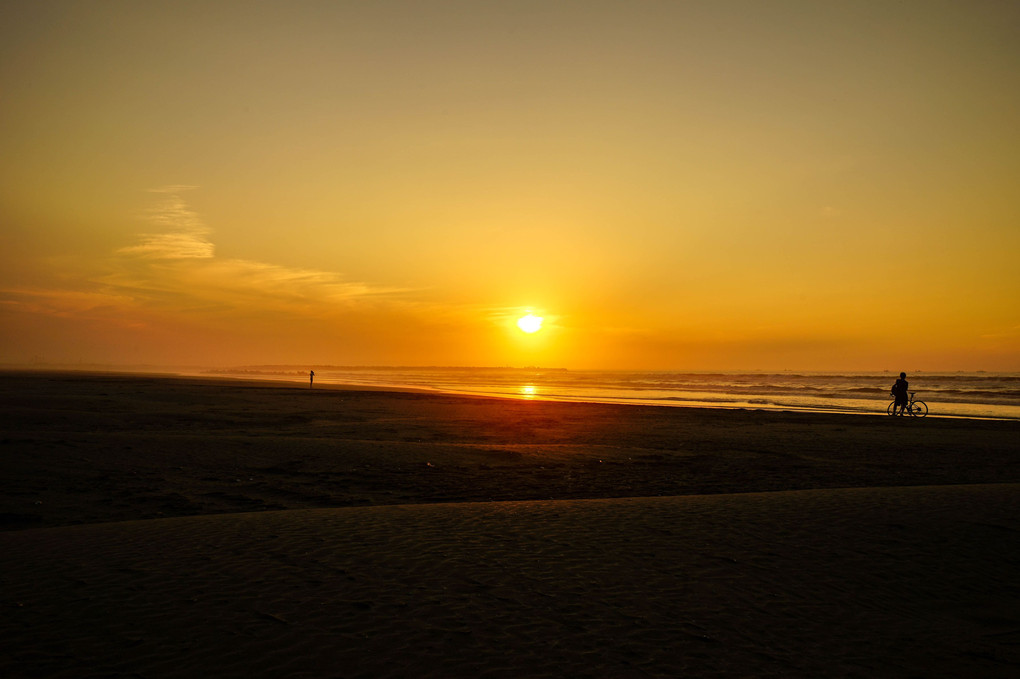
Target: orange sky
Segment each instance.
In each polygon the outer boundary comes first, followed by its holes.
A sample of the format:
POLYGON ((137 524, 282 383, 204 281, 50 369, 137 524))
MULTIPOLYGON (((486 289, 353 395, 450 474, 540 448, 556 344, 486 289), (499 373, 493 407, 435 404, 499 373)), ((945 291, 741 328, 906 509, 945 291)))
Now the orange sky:
POLYGON ((536 365, 576 368, 1020 370, 1020 4, 1005 2, 644 2, 178 2, 12 2, 0 12, 0 363, 49 362, 224 366, 245 364, 536 365), (529 310, 546 318, 542 331, 527 336, 514 323, 529 310))

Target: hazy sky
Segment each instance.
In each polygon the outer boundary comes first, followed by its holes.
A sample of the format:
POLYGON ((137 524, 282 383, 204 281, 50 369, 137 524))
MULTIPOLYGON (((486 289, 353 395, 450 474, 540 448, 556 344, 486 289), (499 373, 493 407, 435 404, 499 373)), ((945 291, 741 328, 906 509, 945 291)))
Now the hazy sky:
POLYGON ((834 2, 812 0, 403 2, 111 1, 52 2, 3 2, 0 20, 0 363, 29 361, 230 365, 250 364, 537 365, 574 368, 1020 370, 1020 3, 1007 0, 834 2), (542 330, 527 336, 514 322, 529 310, 546 319, 542 330))

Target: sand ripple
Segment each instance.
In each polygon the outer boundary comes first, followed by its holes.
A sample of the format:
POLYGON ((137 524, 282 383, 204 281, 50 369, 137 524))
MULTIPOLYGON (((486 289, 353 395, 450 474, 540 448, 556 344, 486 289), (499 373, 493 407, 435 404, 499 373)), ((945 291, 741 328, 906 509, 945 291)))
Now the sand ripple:
POLYGON ((1016 676, 1020 669, 1020 543, 1017 532, 1020 484, 833 490, 683 497, 390 506, 233 514, 30 530, 0 534, 3 605, 1 669, 4 676, 570 677, 853 676, 1016 676))

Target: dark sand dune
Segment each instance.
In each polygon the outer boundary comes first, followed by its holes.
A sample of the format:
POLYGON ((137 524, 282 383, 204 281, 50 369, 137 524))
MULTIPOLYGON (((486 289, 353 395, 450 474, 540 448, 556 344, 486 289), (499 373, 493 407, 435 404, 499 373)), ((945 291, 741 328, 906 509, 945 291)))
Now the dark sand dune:
POLYGON ((1014 677, 1020 675, 1020 423, 508 401, 396 392, 302 389, 284 385, 131 376, 0 374, 0 521, 0 676, 105 677, 676 677, 1014 677))
POLYGON ((11 532, 0 535, 5 594, 0 668, 6 676, 564 677, 726 676, 1013 677, 1020 669, 1020 555, 1016 522, 1020 485, 999 485, 836 490, 686 497, 397 506, 271 512, 142 521, 11 532))

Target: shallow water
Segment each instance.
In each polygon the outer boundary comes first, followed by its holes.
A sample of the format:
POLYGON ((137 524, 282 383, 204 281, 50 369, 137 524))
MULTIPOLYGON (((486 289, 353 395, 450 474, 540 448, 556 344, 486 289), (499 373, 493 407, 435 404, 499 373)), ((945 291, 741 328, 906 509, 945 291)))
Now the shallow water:
MULTIPOLYGON (((499 368, 390 368, 316 367, 316 383, 424 388, 443 392, 537 399, 664 405, 870 413, 884 413, 890 401, 889 391, 896 378, 896 373, 727 372, 704 373, 653 371, 630 371, 558 370, 499 368)), ((978 417, 1020 419, 1020 373, 956 373, 915 373, 908 376, 911 390, 928 405, 930 416, 978 417)), ((307 381, 309 369, 297 366, 265 366, 211 372, 206 374, 264 379, 307 381)))

